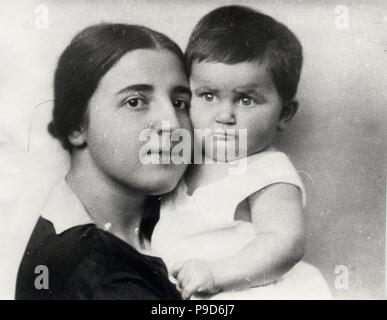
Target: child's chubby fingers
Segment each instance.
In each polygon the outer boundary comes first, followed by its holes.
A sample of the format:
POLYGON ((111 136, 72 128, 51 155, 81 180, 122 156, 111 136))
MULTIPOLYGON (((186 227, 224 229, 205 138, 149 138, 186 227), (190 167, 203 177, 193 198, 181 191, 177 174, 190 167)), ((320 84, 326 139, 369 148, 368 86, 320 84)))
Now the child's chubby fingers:
POLYGON ((187 283, 187 284, 184 288, 182 292, 182 298, 185 300, 189 299, 193 294, 197 291, 198 287, 195 283, 191 281, 192 282, 187 283))
POLYGON ((175 263, 171 266, 170 272, 173 277, 177 279, 178 275, 180 272, 182 268, 184 263, 182 262, 184 261, 179 261, 175 263))
POLYGON ((173 282, 176 286, 177 290, 178 289, 181 293, 185 287, 186 287, 190 280, 190 276, 189 275, 184 268, 183 262, 174 264, 170 271, 171 275, 171 276, 174 280, 173 282))
POLYGON ((180 272, 178 275, 178 278, 176 280, 176 287, 178 290, 178 291, 182 293, 184 289, 184 279, 181 274, 180 272))
POLYGON ((183 290, 181 294, 182 295, 182 299, 185 300, 189 300, 192 295, 192 291, 187 290, 183 290))
POLYGON ((178 274, 176 279, 180 288, 184 289, 188 286, 189 286, 192 281, 192 276, 183 269, 178 273, 178 274))

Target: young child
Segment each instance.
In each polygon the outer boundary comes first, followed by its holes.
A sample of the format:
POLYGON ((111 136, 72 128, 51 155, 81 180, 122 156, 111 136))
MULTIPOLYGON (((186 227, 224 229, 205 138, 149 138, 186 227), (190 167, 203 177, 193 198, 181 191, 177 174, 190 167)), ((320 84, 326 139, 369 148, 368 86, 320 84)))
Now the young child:
POLYGON ((305 199, 304 187, 296 171, 286 155, 273 147, 272 143, 277 131, 281 131, 296 113, 298 105, 294 99, 302 67, 302 48, 297 38, 287 27, 268 16, 243 6, 229 6, 216 9, 202 18, 193 31, 186 51, 192 94, 190 116, 194 129, 206 129, 218 149, 237 144, 242 137, 238 133, 242 129, 247 130, 246 148, 239 148, 238 155, 245 154, 247 158, 220 156, 210 148, 203 148, 204 163, 192 165, 176 190, 163 199, 159 220, 152 237, 152 246, 166 262, 168 268, 184 298, 243 299, 321 299, 330 298, 329 290, 319 271, 312 266, 300 261, 304 253, 304 233, 303 210, 305 199), (228 169, 243 160, 247 160, 246 172, 241 175, 228 175, 228 169), (219 134, 219 130, 225 130, 225 134, 219 134))

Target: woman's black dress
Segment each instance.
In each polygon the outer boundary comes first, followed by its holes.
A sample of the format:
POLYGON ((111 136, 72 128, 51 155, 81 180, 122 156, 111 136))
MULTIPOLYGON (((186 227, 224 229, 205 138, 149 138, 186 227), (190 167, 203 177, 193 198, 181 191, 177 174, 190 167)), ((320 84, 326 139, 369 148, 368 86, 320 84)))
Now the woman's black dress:
POLYGON ((47 219, 40 217, 36 225, 28 244, 19 269, 16 288, 16 299, 181 299, 178 292, 168 279, 167 269, 161 259, 141 254, 130 245, 108 232, 99 229, 93 224, 86 224, 73 227, 58 235, 55 231, 53 224, 47 219))

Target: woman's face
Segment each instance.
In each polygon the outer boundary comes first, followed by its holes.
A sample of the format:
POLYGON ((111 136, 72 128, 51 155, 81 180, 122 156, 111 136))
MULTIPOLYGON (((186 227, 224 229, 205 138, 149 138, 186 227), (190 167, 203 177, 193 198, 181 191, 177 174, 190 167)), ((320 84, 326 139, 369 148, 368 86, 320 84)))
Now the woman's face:
MULTIPOLYGON (((87 146, 87 152, 97 168, 110 178, 132 189, 149 194, 159 194, 171 191, 184 173, 185 165, 172 163, 162 164, 145 164, 139 159, 149 156, 142 152, 147 141, 140 141, 140 134, 146 132, 151 127, 160 135, 169 130, 180 129, 191 129, 187 110, 190 100, 189 85, 180 60, 171 51, 156 49, 138 49, 126 54, 104 75, 89 102, 87 118, 87 126, 85 131, 87 146), (165 128, 165 123, 169 124, 170 128, 165 128)), ((169 153, 173 148, 173 144, 169 146, 152 146, 154 154, 169 153)))

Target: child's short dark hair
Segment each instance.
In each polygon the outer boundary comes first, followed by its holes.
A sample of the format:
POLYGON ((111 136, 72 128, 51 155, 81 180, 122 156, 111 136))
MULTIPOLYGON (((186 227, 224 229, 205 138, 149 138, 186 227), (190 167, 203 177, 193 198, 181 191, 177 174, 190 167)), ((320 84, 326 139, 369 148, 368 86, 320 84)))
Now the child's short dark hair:
POLYGON ((186 51, 187 63, 190 71, 194 61, 219 62, 229 64, 254 61, 265 61, 269 63, 277 90, 284 101, 292 100, 296 93, 302 66, 302 47, 296 36, 284 25, 278 22, 269 16, 243 6, 225 6, 213 10, 202 18, 195 27, 190 37, 186 51))

